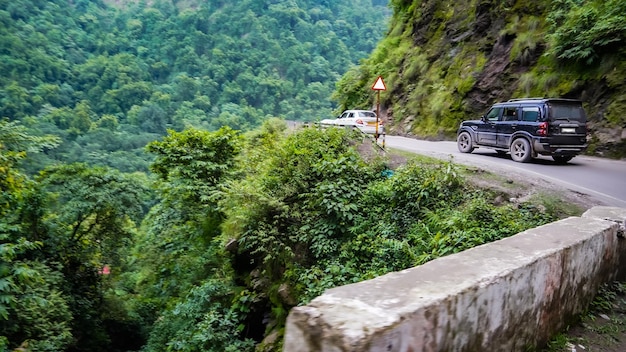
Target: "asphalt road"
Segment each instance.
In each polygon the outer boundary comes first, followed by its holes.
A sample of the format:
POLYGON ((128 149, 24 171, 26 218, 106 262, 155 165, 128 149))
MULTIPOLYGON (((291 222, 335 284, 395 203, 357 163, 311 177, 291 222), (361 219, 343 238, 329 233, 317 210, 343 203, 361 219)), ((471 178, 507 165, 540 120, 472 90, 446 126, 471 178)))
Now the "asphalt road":
POLYGON ((477 148, 470 154, 459 153, 455 142, 447 141, 426 141, 403 137, 386 135, 385 140, 385 146, 387 147, 445 159, 451 159, 457 163, 479 167, 495 173, 501 172, 525 175, 536 180, 541 180, 588 196, 608 206, 626 207, 626 161, 621 161, 585 156, 577 156, 565 165, 557 165, 551 158, 542 156, 527 163, 518 163, 511 160, 509 155, 501 156, 491 149, 477 148))

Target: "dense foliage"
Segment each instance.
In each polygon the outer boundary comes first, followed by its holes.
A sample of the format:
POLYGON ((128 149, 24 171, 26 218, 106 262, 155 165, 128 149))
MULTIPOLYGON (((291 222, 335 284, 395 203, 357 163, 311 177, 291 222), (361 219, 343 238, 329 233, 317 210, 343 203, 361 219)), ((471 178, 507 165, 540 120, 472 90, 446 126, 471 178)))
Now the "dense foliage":
POLYGON ((104 165, 128 172, 138 170, 147 171, 149 158, 142 149, 147 143, 165 134, 168 128, 180 131, 189 125, 214 131, 225 125, 240 130, 252 129, 271 116, 303 121, 313 121, 333 115, 330 96, 340 75, 370 52, 385 31, 388 12, 385 1, 276 1, 271 4, 260 0, 228 2, 220 1, 146 1, 64 1, 0 0, 0 105, 0 118, 22 121, 34 134, 52 134, 62 137, 63 143, 59 148, 29 160, 31 172, 56 160, 104 165))
POLYGON ((600 1, 589 1, 583 6, 577 1, 568 0, 555 2, 548 18, 552 31, 552 51, 559 59, 577 61, 587 65, 592 65, 603 60, 607 56, 615 55, 626 42, 626 2, 618 0, 600 1))
POLYGON ((168 192, 144 223, 152 228, 137 242, 131 272, 124 279, 125 292, 118 291, 143 321, 155 320, 155 325, 148 335, 147 351, 170 350, 251 350, 265 336, 273 336, 256 347, 260 350, 278 350, 286 316, 292 306, 307 302, 327 288, 374 277, 390 271, 399 270, 506 236, 554 219, 554 215, 546 214, 527 205, 515 210, 513 206, 495 207, 488 202, 492 195, 485 191, 468 190, 452 164, 409 163, 389 178, 384 159, 363 135, 339 129, 322 130, 306 129, 294 134, 284 134, 284 127, 278 121, 268 121, 261 130, 237 138, 228 129, 206 134, 191 130, 173 134, 149 147, 158 153, 155 168, 167 161, 174 163, 167 174, 168 192), (216 180, 212 176, 196 177, 215 169, 220 159, 229 171, 216 180), (216 150, 233 150, 233 159, 224 159, 216 150), (190 141, 204 140, 201 146, 190 141), (154 310, 145 315, 148 305, 154 310), (179 204, 172 203, 174 193, 179 204), (182 166, 189 172, 178 172, 182 166))
POLYGON ((151 167, 154 177, 122 173, 108 168, 66 163, 48 168, 32 179, 19 173, 11 156, 25 157, 22 141, 52 146, 55 139, 29 136, 20 124, 2 122, 2 220, 0 224, 0 349, 88 351, 227 351, 280 350, 286 316, 291 307, 308 302, 329 287, 364 280, 511 235, 554 219, 556 215, 527 205, 492 206, 493 193, 468 187, 453 163, 411 161, 393 171, 387 168, 388 158, 367 138, 356 131, 338 129, 289 131, 281 120, 269 120, 258 130, 243 134, 226 127, 210 132, 195 129, 173 132, 146 147, 155 157, 151 167))
POLYGON ((589 116, 592 139, 590 151, 618 157, 626 157, 626 140, 620 137, 626 125, 623 112, 626 108, 626 25, 626 3, 622 0, 599 1, 595 0, 487 1, 446 1, 428 0, 420 1, 394 0, 390 4, 394 11, 389 32, 369 57, 360 66, 351 68, 340 80, 335 96, 341 107, 370 107, 375 97, 369 88, 378 75, 382 75, 389 89, 381 94, 382 111, 387 115, 390 129, 423 136, 454 137, 460 121, 480 117, 493 102, 521 97, 561 97, 582 99, 589 116))

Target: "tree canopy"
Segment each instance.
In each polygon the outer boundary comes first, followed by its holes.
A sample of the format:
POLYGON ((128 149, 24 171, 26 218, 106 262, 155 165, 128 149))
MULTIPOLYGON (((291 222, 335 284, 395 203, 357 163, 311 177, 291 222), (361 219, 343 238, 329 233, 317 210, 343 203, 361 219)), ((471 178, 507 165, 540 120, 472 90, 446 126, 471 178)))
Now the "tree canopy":
POLYGON ((141 148, 148 142, 166 134, 167 128, 179 131, 190 126, 213 130, 226 126, 239 130, 253 129, 270 117, 313 122, 333 115, 334 106, 330 99, 335 83, 348 67, 355 65, 372 50, 385 31, 389 12, 384 1, 280 1, 269 4, 260 0, 247 0, 234 2, 157 0, 148 4, 143 1, 52 1, 2 0, 0 4, 0 73, 5 77, 0 84, 0 118, 22 121, 34 134, 52 134, 60 136, 64 142, 60 148, 31 160, 30 172, 59 160, 110 166, 123 171, 147 170, 149 158, 141 148))

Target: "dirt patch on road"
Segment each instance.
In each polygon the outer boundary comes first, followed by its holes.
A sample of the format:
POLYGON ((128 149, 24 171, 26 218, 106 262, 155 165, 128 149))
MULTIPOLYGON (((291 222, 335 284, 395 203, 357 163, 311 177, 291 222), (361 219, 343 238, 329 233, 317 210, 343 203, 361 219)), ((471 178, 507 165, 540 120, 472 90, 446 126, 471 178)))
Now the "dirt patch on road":
POLYGON ((566 188, 546 181, 537 177, 532 177, 509 171, 505 169, 501 170, 491 170, 489 171, 479 167, 461 166, 468 172, 464 175, 468 182, 480 188, 491 189, 501 194, 502 201, 508 201, 518 203, 524 202, 534 198, 539 198, 545 200, 559 201, 571 204, 572 211, 562 215, 569 216, 580 215, 585 211, 595 206, 604 205, 602 201, 592 196, 575 191, 566 188))

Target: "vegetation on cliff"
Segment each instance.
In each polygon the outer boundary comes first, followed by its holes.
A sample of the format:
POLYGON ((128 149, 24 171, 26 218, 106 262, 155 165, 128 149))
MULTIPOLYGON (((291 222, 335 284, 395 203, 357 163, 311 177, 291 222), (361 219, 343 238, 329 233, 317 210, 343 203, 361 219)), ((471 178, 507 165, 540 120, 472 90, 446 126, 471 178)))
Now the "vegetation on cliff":
POLYGON ((589 116, 592 140, 590 152, 617 157, 626 157, 626 121, 624 112, 626 107, 626 2, 620 0, 598 1, 565 0, 519 1, 478 1, 392 0, 393 15, 389 31, 368 59, 341 78, 335 97, 342 107, 371 106, 374 98, 369 88, 379 74, 384 77, 389 89, 382 94, 382 108, 391 128, 397 132, 427 137, 452 137, 461 120, 480 117, 492 103, 516 97, 562 97, 582 99, 589 116))

